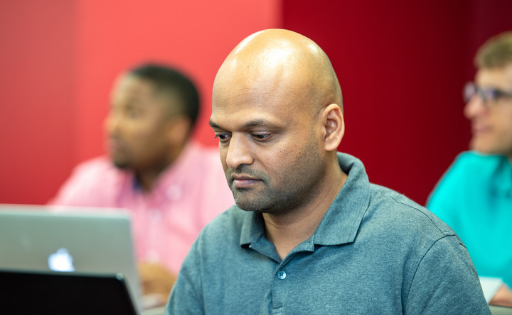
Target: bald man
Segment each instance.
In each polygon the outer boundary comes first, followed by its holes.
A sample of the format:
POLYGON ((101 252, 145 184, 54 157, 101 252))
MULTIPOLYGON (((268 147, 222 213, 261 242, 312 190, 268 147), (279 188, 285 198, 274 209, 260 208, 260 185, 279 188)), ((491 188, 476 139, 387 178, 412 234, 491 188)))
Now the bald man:
POLYGON ((236 205, 218 217, 202 231, 185 260, 166 309, 167 314, 476 314, 490 314, 478 282, 478 277, 464 246, 451 229, 423 207, 388 189, 370 184, 362 162, 349 155, 336 152, 345 132, 340 86, 328 57, 312 40, 293 32, 284 30, 266 30, 249 36, 232 51, 219 70, 214 83, 213 108, 210 124, 219 140, 220 156, 236 205))

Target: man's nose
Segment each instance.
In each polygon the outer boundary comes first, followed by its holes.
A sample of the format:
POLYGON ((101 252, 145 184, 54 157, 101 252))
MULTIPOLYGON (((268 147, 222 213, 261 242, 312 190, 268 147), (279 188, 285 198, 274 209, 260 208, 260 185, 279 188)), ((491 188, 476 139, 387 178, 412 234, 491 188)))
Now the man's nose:
POLYGON ((250 139, 248 139, 246 135, 235 135, 235 134, 231 137, 227 151, 226 159, 226 163, 229 168, 234 169, 238 168, 242 165, 248 165, 252 164, 254 160, 252 155, 250 139))
POLYGON ((114 114, 115 113, 110 112, 106 118, 105 117, 104 126, 105 131, 108 135, 112 135, 114 134, 118 131, 120 123, 120 119, 119 119, 118 115, 114 114))

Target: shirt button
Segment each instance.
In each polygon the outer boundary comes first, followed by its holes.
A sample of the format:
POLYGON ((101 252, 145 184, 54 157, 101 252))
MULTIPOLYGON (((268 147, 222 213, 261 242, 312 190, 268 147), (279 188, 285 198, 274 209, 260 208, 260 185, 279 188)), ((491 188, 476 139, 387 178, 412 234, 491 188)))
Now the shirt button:
POLYGON ((282 280, 286 278, 286 272, 284 271, 279 271, 277 275, 279 279, 280 279, 282 280))

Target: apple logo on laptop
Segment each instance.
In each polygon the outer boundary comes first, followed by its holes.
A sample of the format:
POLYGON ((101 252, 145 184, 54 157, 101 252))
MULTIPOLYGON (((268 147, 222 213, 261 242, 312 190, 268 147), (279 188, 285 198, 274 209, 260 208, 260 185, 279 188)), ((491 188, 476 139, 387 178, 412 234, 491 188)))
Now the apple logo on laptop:
POLYGON ((63 272, 71 272, 75 270, 73 264, 73 259, 71 255, 69 254, 68 250, 64 248, 60 248, 54 253, 50 254, 48 261, 49 268, 54 271, 63 272))

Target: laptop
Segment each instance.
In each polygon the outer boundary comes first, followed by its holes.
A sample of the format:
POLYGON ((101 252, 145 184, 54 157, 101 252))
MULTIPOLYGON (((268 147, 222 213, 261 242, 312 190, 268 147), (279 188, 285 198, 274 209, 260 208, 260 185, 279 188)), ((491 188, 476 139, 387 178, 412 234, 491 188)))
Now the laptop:
POLYGON ((129 212, 114 211, 106 209, 97 209, 73 207, 62 211, 63 207, 0 205, 0 270, 7 271, 40 271, 71 274, 75 273, 84 275, 91 274, 122 274, 126 280, 130 295, 136 308, 140 313, 140 285, 135 262, 131 232, 129 212))
POLYGON ((0 271, 0 314, 17 314, 21 315, 36 314, 52 314, 56 315, 63 314, 87 315, 91 314, 102 315, 120 314, 133 315, 137 314, 129 294, 123 275, 119 274, 107 274, 103 275, 49 272, 9 271, 0 271))

